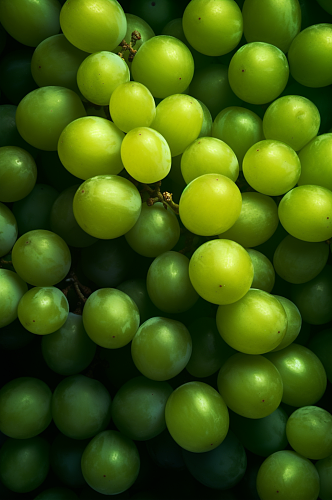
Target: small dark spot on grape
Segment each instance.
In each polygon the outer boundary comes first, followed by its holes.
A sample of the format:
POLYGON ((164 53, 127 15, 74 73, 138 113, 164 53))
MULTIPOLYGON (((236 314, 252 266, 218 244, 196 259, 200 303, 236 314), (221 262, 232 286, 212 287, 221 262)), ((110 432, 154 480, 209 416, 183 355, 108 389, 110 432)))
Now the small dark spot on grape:
POLYGON ((277 332, 280 333, 280 331, 277 332))
POLYGON ((83 190, 80 192, 84 193, 86 191, 83 190))
POLYGON ((213 446, 213 443, 209 444, 212 446, 213 446))
POLYGON ((151 5, 154 6, 157 4, 154 2, 152 2, 151 5))
POLYGON ((200 144, 202 142, 200 141, 197 143, 200 144))
POLYGON ((257 149, 257 153, 259 150, 260 149, 257 149))
POLYGON ((139 135, 141 135, 140 133, 139 135))
POLYGON ((106 475, 103 475, 103 477, 106 477, 106 475))
POLYGON ((199 18, 197 19, 201 20, 201 18, 199 18))
POLYGON ((115 338, 115 336, 112 337, 115 338))
POLYGON ((219 285, 219 287, 222 287, 222 285, 219 285))
POLYGON ((181 77, 179 77, 179 80, 181 80, 181 77))
POLYGON ((263 402, 265 402, 264 398, 262 401, 263 402))
POLYGON ((278 493, 279 493, 279 490, 275 491, 278 493))
POLYGON ((39 66, 39 70, 41 67, 42 66, 39 66))
POLYGON ((153 392, 152 395, 154 395, 153 392))
POLYGON ((244 68, 243 70, 242 68, 242 72, 245 72, 244 68))
POLYGON ((32 321, 35 322, 35 320, 32 321))
POLYGON ((329 219, 329 217, 326 218, 329 219))
POLYGON ((218 181, 218 177, 216 180, 218 181))

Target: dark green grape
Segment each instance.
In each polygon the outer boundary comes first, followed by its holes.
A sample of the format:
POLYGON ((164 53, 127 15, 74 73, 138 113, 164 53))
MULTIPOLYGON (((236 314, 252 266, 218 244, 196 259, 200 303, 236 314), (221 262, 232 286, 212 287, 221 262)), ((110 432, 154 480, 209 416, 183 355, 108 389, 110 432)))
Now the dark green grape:
POLYGON ((116 288, 129 295, 136 304, 139 310, 140 316, 140 324, 144 323, 148 319, 157 315, 158 313, 157 309, 150 299, 147 291, 146 280, 138 278, 136 279, 131 279, 123 282, 116 288))
POLYGON ((81 460, 84 450, 90 441, 89 439, 83 440, 78 440, 70 438, 60 433, 59 433, 54 440, 51 446, 50 455, 50 464, 53 471, 60 480, 67 486, 71 488, 77 488, 82 487, 86 484, 82 474, 81 465, 81 460))
POLYGON ((176 3, 171 0, 157 0, 153 2, 149 0, 131 0, 130 2, 129 9, 130 13, 140 17, 148 23, 156 34, 160 34, 166 24, 173 19, 181 17, 186 3, 182 0, 176 3))
POLYGON ((5 146, 0 148, 0 201, 5 202, 14 202, 22 199, 28 195, 32 190, 36 182, 37 174, 36 164, 32 156, 24 149, 14 146, 5 146))
POLYGON ((77 184, 80 180, 69 172, 62 164, 59 158, 57 151, 42 151, 40 154, 40 163, 38 166, 40 171, 45 177, 50 185, 60 192, 65 189, 74 185, 77 184))
POLYGON ((18 233, 17 224, 15 217, 10 209, 4 204, 0 202, 0 256, 3 257, 10 252, 17 238, 18 233))
POLYGON ((50 488, 45 490, 39 494, 33 499, 35 500, 78 500, 78 497, 76 493, 71 490, 67 488, 59 487, 53 487, 55 488, 50 488))
POLYGON ((321 361, 325 369, 327 376, 328 380, 332 383, 332 329, 330 328, 315 334, 310 340, 307 346, 321 361))
POLYGON ((23 280, 17 273, 6 269, 0 269, 0 278, 1 282, 0 295, 0 328, 8 325, 17 318, 17 313, 18 305, 21 299, 28 290, 27 284, 23 280))
POLYGON ((8 325, 0 328, 0 348, 7 350, 19 349, 26 346, 30 343, 36 339, 36 336, 24 328, 17 318, 8 325))
POLYGON ((185 468, 185 464, 183 458, 182 452, 182 448, 176 443, 170 434, 167 427, 162 433, 146 442, 146 446, 149 454, 153 461, 160 467, 164 469, 176 469, 180 470, 185 468))
POLYGON ((14 146, 19 147, 25 150, 31 154, 35 159, 39 151, 37 149, 30 145, 22 138, 17 129, 15 117, 16 115, 17 106, 9 104, 5 104, 0 106, 0 147, 7 146, 14 146))
POLYGON ((102 360, 104 372, 109 381, 117 388, 119 388, 134 377, 141 375, 140 371, 138 370, 133 361, 131 353, 131 342, 123 347, 116 349, 99 348, 100 357, 102 360))
POLYGON ((33 50, 26 48, 22 48, 19 50, 15 50, 8 53, 4 56, 0 64, 1 81, 0 86, 1 89, 6 96, 13 104, 18 105, 25 95, 37 88, 37 86, 31 74, 31 59, 33 54, 33 50))
POLYGON ((319 460, 314 464, 317 470, 319 475, 320 483, 319 497, 323 500, 331 500, 332 496, 331 494, 332 490, 332 454, 330 457, 320 460, 319 460))

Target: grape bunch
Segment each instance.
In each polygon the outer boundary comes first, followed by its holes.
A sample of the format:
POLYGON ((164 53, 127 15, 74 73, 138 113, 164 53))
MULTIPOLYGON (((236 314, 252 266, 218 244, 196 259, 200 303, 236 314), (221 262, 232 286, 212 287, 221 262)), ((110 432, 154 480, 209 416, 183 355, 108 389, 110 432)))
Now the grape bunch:
POLYGON ((0 350, 3 372, 0 393, 0 497, 6 499, 67 500, 112 498, 150 500, 332 500, 332 3, 326 0, 0 0, 0 350))

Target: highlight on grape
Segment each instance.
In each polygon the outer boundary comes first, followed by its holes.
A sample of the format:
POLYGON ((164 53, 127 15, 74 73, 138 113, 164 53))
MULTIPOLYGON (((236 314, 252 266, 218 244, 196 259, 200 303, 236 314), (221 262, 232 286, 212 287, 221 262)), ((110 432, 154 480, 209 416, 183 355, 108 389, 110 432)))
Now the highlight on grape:
POLYGON ((332 0, 0 0, 0 361, 3 369, 0 390, 0 497, 7 500, 91 500, 111 497, 134 500, 332 500, 332 0))

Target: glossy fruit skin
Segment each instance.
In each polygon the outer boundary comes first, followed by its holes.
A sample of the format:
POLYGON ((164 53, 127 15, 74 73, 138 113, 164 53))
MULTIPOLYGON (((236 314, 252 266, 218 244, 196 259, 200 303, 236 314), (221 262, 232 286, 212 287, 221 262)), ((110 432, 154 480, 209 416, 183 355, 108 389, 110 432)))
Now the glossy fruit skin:
POLYGON ((23 296, 28 290, 28 286, 17 273, 6 269, 0 269, 1 288, 0 291, 0 328, 7 326, 17 318, 17 310, 19 302, 23 296))
POLYGON ((0 150, 0 202, 15 202, 24 198, 31 192, 35 185, 37 178, 37 170, 35 161, 29 152, 19 147, 13 146, 2 146, 0 150))

